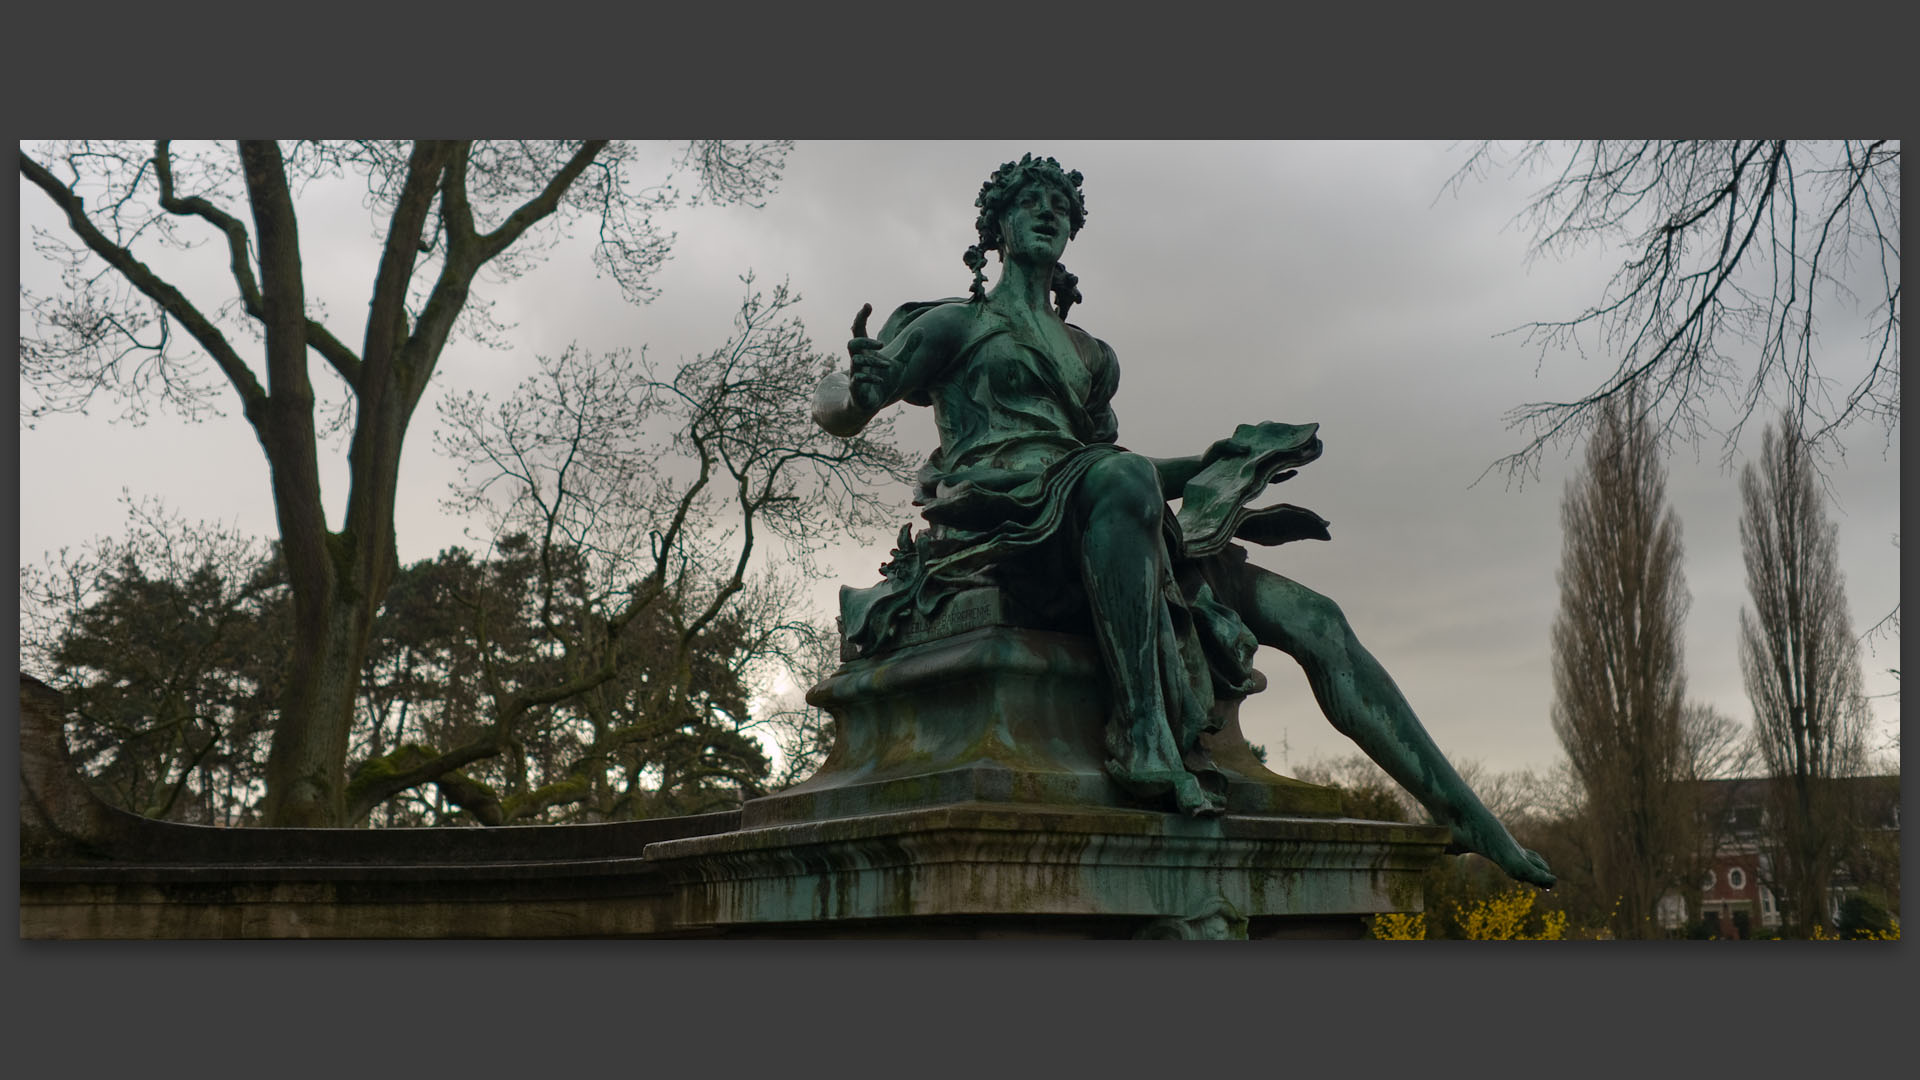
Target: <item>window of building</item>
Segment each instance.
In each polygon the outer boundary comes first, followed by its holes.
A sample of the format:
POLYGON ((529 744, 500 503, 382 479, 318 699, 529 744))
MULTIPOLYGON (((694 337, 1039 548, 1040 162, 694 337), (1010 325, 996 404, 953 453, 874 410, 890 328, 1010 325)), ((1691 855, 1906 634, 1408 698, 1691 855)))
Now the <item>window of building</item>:
POLYGON ((1658 908, 1661 925, 1667 928, 1678 928, 1684 924, 1685 916, 1685 902, 1678 894, 1668 893, 1659 901, 1658 908))
POLYGON ((1710 891, 1715 887, 1716 881, 1716 875, 1714 870, 1708 869, 1704 874, 1702 879, 1701 888, 1703 892, 1710 891))
POLYGON ((1731 888, 1736 890, 1743 889, 1746 883, 1745 874, 1741 868, 1736 867, 1730 869, 1728 873, 1728 883, 1731 888))

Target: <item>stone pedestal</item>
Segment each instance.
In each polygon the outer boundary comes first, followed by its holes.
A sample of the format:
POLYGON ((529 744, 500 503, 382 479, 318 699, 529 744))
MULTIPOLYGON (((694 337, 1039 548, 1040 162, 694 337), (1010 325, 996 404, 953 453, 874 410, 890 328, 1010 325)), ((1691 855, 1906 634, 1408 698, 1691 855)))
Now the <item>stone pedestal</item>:
POLYGON ((1419 875, 1443 854, 1446 829, 1337 818, 1337 792, 1265 770, 1238 729, 1237 702, 1223 703, 1222 727, 1200 749, 1225 783, 1228 815, 1197 820, 1133 798, 1105 775, 1104 733, 1110 709, 1107 681, 1091 642, 1080 636, 999 625, 993 605, 975 604, 987 624, 846 665, 808 695, 838 721, 835 749, 815 777, 785 792, 746 803, 738 831, 650 844, 645 857, 675 883, 675 923, 683 932, 736 936, 1359 937, 1367 914, 1420 909, 1419 875))
MULTIPOLYGON (((808 702, 832 712, 839 728, 831 756, 811 779, 776 795, 747 802, 742 823, 747 828, 970 802, 1060 806, 1158 809, 1125 793, 1104 773, 1104 733, 1111 708, 1105 675, 1091 641, 1077 635, 986 625, 879 657, 850 662, 808 694, 808 702)), ((1330 815, 1338 812, 1337 792, 1274 774, 1259 762, 1239 730, 1236 702, 1222 702, 1223 724, 1203 745, 1226 784, 1227 809, 1235 813, 1330 815)))
POLYGON ((1333 791, 1274 775, 1258 763, 1230 712, 1205 747, 1226 783, 1229 814, 1199 820, 1138 803, 1103 775, 1106 684, 1088 642, 1066 634, 984 626, 845 666, 809 696, 839 720, 835 752, 809 782, 725 814, 594 825, 421 830, 215 829, 141 819, 100 803, 77 778, 60 733, 60 695, 23 679, 21 936, 28 938, 267 937, 1030 937, 1052 938, 1359 937, 1368 913, 1420 910, 1419 875, 1442 855, 1446 829, 1337 818, 1333 791))
POLYGON ((1205 820, 1153 811, 972 803, 727 832, 648 845, 645 856, 674 886, 673 924, 689 935, 749 937, 914 937, 1199 938, 1360 937, 1366 914, 1420 909, 1420 873, 1441 855, 1448 836, 1445 829, 1347 819, 1233 815, 1205 820))

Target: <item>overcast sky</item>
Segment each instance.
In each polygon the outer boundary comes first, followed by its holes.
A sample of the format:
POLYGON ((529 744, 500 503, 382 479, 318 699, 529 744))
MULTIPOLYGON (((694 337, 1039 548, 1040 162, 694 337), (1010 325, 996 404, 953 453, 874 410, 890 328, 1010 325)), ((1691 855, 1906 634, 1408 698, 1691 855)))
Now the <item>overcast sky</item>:
MULTIPOLYGON (((1521 442, 1500 417, 1520 402, 1577 396, 1611 369, 1602 352, 1540 354, 1504 331, 1533 319, 1572 316, 1594 300, 1617 259, 1601 250, 1527 264, 1528 235, 1512 223, 1539 178, 1495 179, 1443 193, 1464 152, 1444 143, 800 143, 765 208, 689 208, 665 218, 679 238, 651 306, 633 307, 568 244, 520 281, 480 288, 512 330, 510 350, 452 343, 408 441, 397 532, 403 561, 468 541, 439 505, 452 472, 429 438, 434 398, 450 390, 506 391, 532 370, 533 358, 575 343, 595 351, 644 345, 658 361, 701 353, 724 340, 749 269, 765 284, 790 279, 817 348, 839 352, 860 304, 873 303, 878 320, 900 302, 965 294, 975 194, 994 167, 1031 149, 1084 172, 1089 222, 1064 256, 1085 297, 1070 318, 1115 347, 1123 374, 1116 403, 1124 446, 1154 456, 1196 453, 1243 421, 1319 422, 1326 453, 1280 491, 1330 520, 1333 541, 1255 550, 1255 561, 1336 599, 1448 755, 1496 770, 1550 767, 1561 755, 1548 718, 1552 695, 1548 636, 1557 605, 1560 500, 1580 447, 1549 453, 1538 479, 1516 488, 1482 471, 1521 442)), ((218 519, 264 537, 274 532, 264 461, 244 421, 109 423, 109 407, 90 417, 52 417, 21 433, 21 561, 124 529, 121 488, 195 518, 218 519)), ((1737 534, 1738 488, 1713 441, 1670 459, 1668 497, 1682 523, 1692 604, 1685 641, 1690 696, 1750 724, 1736 648, 1744 585, 1737 534)), ((1831 477, 1843 572, 1857 632, 1885 616, 1898 601, 1898 433, 1859 426, 1831 477)), ((357 341, 377 251, 370 218, 351 185, 302 193, 302 236, 310 287, 340 338, 357 341)), ((1261 650, 1271 687, 1242 709, 1247 735, 1293 766, 1352 751, 1321 717, 1296 666, 1284 654, 1261 650)), ((1887 747, 1898 722, 1897 636, 1861 652, 1876 719, 1875 749, 1887 747)), ((872 584, 896 529, 832 554, 814 599, 826 616, 839 583, 872 584)), ((42 192, 22 184, 22 277, 31 288, 54 279, 27 244, 32 226, 61 227, 42 192)), ((180 285, 203 307, 225 302, 221 250, 207 246, 204 271, 181 264, 180 285)), ((902 443, 919 454, 936 444, 928 410, 903 406, 902 443)), ((1842 319, 1824 330, 1833 371, 1844 374, 1860 350, 1842 319)), ((344 497, 342 460, 325 473, 336 526, 344 497)), ((1756 452, 1757 425, 1740 453, 1756 452)))

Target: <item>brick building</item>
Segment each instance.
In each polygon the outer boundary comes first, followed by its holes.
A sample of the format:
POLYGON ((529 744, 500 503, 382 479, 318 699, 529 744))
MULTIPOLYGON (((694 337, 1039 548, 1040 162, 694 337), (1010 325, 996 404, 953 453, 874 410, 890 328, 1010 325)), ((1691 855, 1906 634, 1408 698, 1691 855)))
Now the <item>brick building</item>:
MULTIPOLYGON (((1768 886, 1770 866, 1765 843, 1770 810, 1768 802, 1770 779, 1735 779, 1703 782, 1703 803, 1715 826, 1715 851, 1710 868, 1697 883, 1703 932, 1722 939, 1742 939, 1777 929, 1783 923, 1779 900, 1768 886)), ((1890 853, 1895 862, 1889 880, 1895 882, 1893 901, 1897 905, 1899 814, 1899 776, 1858 777, 1845 781, 1857 807, 1862 858, 1843 860, 1843 867, 1865 866, 1876 852, 1890 853)), ((1865 886, 1844 869, 1833 879, 1828 920, 1837 924, 1845 901, 1865 886)), ((1678 932, 1686 927, 1687 905, 1683 896, 1669 892, 1657 908, 1663 927, 1678 932)))

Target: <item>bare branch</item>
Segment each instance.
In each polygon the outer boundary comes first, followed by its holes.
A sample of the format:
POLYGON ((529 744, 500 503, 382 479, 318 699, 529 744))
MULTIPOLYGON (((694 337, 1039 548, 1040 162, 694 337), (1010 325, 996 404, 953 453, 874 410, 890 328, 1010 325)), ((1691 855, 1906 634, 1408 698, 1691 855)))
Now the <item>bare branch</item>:
POLYGON ((259 412, 265 402, 266 393, 248 367, 213 324, 173 286, 163 280, 125 248, 109 240, 86 215, 81 198, 23 151, 20 156, 22 174, 48 194, 66 215, 71 230, 96 254, 186 329, 215 362, 241 398, 246 416, 257 426, 261 421, 259 412))
POLYGON ((408 333, 405 306, 406 289, 419 253, 422 232, 434 197, 450 158, 456 153, 456 145, 424 141, 416 144, 409 160, 406 178, 397 200, 374 283, 363 356, 368 367, 368 379, 374 384, 383 384, 408 333))
POLYGON ((590 140, 583 143, 568 162, 560 169, 538 194, 514 210, 498 228, 478 238, 483 262, 492 259, 514 242, 532 226, 553 213, 558 207, 562 196, 593 160, 608 144, 606 140, 590 140))
MULTIPOLYGON (((1591 428, 1600 405, 1633 393, 1663 441, 1695 438, 1717 427, 1708 405, 1736 385, 1736 374, 1746 366, 1736 414, 1720 433, 1730 455, 1747 420, 1769 399, 1789 403, 1815 446, 1837 446, 1838 431, 1862 415, 1897 423, 1898 340, 1898 194, 1898 143, 1820 144, 1779 141, 1578 143, 1558 152, 1545 143, 1528 144, 1515 156, 1516 167, 1532 167, 1564 154, 1561 170, 1534 198, 1524 215, 1535 227, 1532 257, 1593 242, 1626 241, 1631 247, 1600 301, 1567 320, 1533 322, 1516 330, 1541 351, 1583 347, 1582 333, 1591 329, 1616 359, 1613 373, 1595 389, 1572 401, 1535 401, 1509 411, 1507 421, 1528 434, 1523 446, 1489 466, 1516 477, 1532 473, 1544 449, 1591 428), (1867 370, 1838 405, 1825 398, 1823 370, 1814 353, 1819 315, 1853 299, 1848 284, 1833 268, 1862 248, 1875 252, 1885 293, 1867 370), (1752 353, 1737 356, 1734 344, 1751 345, 1752 353), (1769 271, 1754 267, 1755 258, 1772 262, 1769 271), (1810 214, 1809 191, 1819 198, 1810 214)), ((1490 143, 1473 148, 1448 187, 1485 175, 1501 155, 1490 143)))
POLYGON ((341 342, 324 326, 311 318, 307 318, 307 343, 319 353, 350 387, 357 389, 361 386, 361 369, 360 358, 341 342))
POLYGON ((248 236, 244 226, 239 220, 219 209, 206 199, 198 196, 180 197, 174 191, 169 140, 156 140, 153 163, 158 184, 160 205, 170 213, 180 216, 197 216, 209 222, 225 234, 229 249, 230 271, 240 292, 245 311, 254 318, 264 320, 260 291, 252 270, 248 236))

